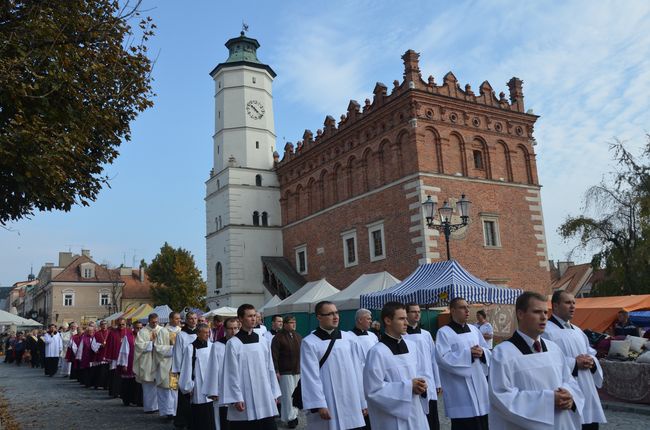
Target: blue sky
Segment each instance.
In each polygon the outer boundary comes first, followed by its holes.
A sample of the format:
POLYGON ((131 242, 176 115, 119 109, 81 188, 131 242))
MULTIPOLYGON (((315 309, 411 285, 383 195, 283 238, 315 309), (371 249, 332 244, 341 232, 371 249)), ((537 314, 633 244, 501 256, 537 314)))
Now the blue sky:
POLYGON ((75 208, 70 212, 37 213, 32 219, 10 224, 10 231, 0 229, 0 285, 9 285, 26 277, 32 264, 36 272, 47 261, 55 262, 59 251, 89 249, 98 262, 113 265, 151 259, 165 242, 191 250, 201 270, 205 270, 204 183, 211 167, 213 123, 213 84, 208 72, 227 57, 224 41, 239 34, 242 19, 250 25, 249 35, 260 41, 259 57, 278 73, 274 86, 274 105, 278 148, 301 137, 304 129, 320 129, 326 114, 338 118, 352 98, 362 103, 379 80, 390 87, 393 80, 402 78, 402 54, 409 48, 421 53, 420 67, 424 76, 433 75, 438 83, 450 69, 463 85, 468 82, 477 91, 482 81, 489 80, 496 92, 507 91, 506 83, 513 75, 523 79, 526 108, 541 116, 535 130, 537 156, 550 258, 563 259, 572 246, 561 241, 555 231, 567 215, 579 213, 583 192, 612 168, 608 144, 615 136, 628 141, 632 148, 642 147, 650 120, 650 1, 561 1, 528 2, 518 1, 344 1, 310 2, 302 1, 181 2, 144 1, 158 28, 149 50, 157 59, 154 71, 155 105, 132 124, 132 141, 122 146, 120 158, 106 170, 112 181, 90 208, 75 208))

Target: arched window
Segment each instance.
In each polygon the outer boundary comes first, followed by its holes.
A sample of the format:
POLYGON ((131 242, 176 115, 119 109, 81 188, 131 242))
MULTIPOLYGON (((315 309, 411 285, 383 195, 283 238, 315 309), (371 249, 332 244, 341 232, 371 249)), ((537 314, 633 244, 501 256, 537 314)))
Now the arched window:
POLYGON ((257 186, 262 186, 262 176, 259 174, 257 174, 255 179, 256 185, 257 186))
POLYGON ((222 288, 223 279, 222 266, 220 262, 219 261, 216 265, 216 289, 218 290, 222 288))
POLYGON ((263 212, 262 215, 262 226, 268 226, 268 216, 267 212, 263 212))
POLYGON ((257 211, 256 210, 253 214, 253 225, 255 226, 259 226, 259 212, 257 211))

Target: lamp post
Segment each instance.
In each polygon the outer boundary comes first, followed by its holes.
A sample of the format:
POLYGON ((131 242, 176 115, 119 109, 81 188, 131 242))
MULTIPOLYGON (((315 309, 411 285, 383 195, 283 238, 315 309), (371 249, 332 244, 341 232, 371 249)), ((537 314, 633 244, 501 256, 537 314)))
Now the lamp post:
POLYGON ((446 200, 442 207, 438 210, 440 218, 440 223, 434 223, 436 212, 436 203, 432 200, 431 196, 427 196, 427 200, 422 203, 426 219, 427 226, 432 229, 438 230, 444 234, 446 243, 447 256, 447 260, 451 260, 450 253, 450 246, 449 244, 451 232, 456 231, 468 225, 469 219, 469 208, 471 203, 463 193, 460 200, 457 203, 457 209, 461 215, 461 223, 456 224, 452 224, 452 216, 453 210, 446 200))

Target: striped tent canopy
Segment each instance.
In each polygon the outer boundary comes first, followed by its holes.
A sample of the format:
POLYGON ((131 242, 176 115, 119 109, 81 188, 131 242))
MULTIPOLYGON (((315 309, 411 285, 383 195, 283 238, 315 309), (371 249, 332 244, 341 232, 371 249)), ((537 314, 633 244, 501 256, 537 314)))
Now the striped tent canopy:
POLYGON ((469 303, 515 304, 514 303, 523 290, 500 287, 488 283, 476 277, 463 268, 457 261, 451 260, 421 265, 403 281, 392 287, 382 291, 361 295, 360 304, 361 308, 376 309, 381 309, 386 302, 395 301, 406 303, 412 302, 428 306, 446 306, 454 297, 463 297, 469 303))

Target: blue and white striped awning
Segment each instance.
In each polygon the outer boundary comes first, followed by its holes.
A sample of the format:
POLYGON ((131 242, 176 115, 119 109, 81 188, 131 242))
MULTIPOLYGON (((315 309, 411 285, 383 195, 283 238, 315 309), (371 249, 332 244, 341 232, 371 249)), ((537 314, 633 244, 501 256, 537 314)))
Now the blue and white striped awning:
POLYGON ((417 268, 413 273, 402 282, 388 289, 360 296, 360 307, 370 309, 381 309, 386 302, 395 301, 406 303, 412 302, 429 306, 443 306, 448 304, 453 298, 462 297, 469 303, 515 304, 514 303, 523 290, 500 287, 486 282, 476 277, 463 268, 457 261, 451 260, 422 265, 417 268))

